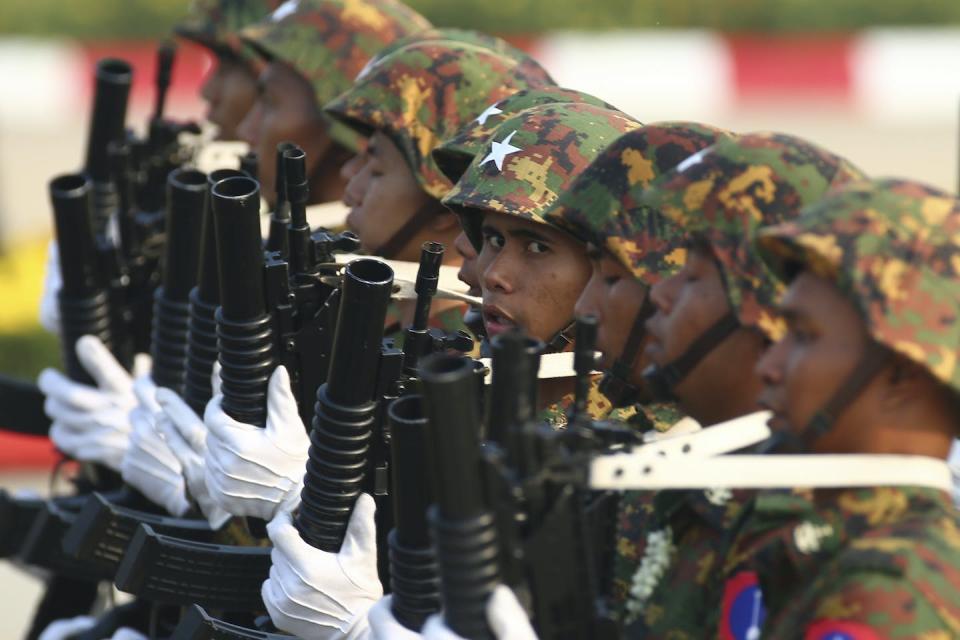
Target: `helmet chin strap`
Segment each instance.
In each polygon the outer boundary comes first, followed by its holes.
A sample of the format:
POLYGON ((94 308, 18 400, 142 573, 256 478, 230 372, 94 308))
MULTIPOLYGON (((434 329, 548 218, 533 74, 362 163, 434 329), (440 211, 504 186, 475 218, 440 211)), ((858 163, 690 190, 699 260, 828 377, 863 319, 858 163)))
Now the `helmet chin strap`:
POLYGON ((686 350, 683 354, 668 364, 661 366, 653 364, 646 368, 642 375, 649 391, 655 400, 664 402, 676 400, 673 390, 707 355, 741 326, 735 313, 730 310, 697 338, 686 350))
POLYGON ((444 211, 436 201, 431 199, 420 207, 405 224, 371 254, 388 259, 392 259, 421 231, 438 215, 442 215, 444 211))
POLYGON ((627 407, 647 399, 649 393, 643 388, 630 382, 630 378, 637 361, 643 341, 646 336, 645 322, 656 312, 648 294, 637 312, 626 342, 620 354, 616 359, 609 370, 605 372, 599 384, 599 391, 611 402, 614 407, 627 407))
POLYGON ((556 333, 551 339, 546 342, 546 348, 544 353, 558 353, 562 352, 574 342, 574 333, 576 324, 576 320, 571 320, 565 327, 556 333))
POLYGON ((810 451, 815 441, 832 429, 843 412, 856 399, 890 359, 891 352, 877 343, 871 340, 866 346, 855 367, 840 386, 799 432, 781 431, 776 433, 759 447, 758 453, 804 453, 810 451))

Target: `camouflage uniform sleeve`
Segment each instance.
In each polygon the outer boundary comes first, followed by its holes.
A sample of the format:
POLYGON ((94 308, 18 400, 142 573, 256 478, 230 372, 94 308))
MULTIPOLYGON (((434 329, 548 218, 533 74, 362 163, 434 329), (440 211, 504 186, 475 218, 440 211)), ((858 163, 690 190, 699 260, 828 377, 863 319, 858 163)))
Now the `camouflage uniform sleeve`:
POLYGON ((960 617, 958 617, 956 585, 938 593, 931 592, 944 587, 945 578, 924 565, 920 557, 913 557, 918 575, 902 576, 879 570, 864 570, 845 574, 825 582, 825 587, 816 597, 802 617, 787 617, 779 619, 776 625, 764 629, 764 638, 779 638, 791 628, 802 629, 804 640, 831 640, 835 638, 883 638, 891 640, 921 638, 925 640, 945 640, 960 637, 960 617))

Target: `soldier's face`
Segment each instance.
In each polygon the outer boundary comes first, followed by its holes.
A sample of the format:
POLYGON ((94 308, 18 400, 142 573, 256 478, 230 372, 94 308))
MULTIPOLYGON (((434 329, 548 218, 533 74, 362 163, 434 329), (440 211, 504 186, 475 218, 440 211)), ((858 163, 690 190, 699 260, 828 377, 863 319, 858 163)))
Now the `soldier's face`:
POLYGON ((487 334, 490 338, 515 327, 538 340, 549 341, 573 320, 576 300, 589 278, 591 271, 584 245, 562 232, 546 225, 507 215, 491 214, 484 217, 482 229, 484 242, 477 263, 483 299, 483 318, 487 334))
POLYGON ((284 63, 274 62, 265 69, 258 80, 258 97, 253 107, 246 115, 238 128, 239 136, 249 143, 259 158, 258 172, 263 196, 272 205, 275 198, 275 165, 276 147, 280 142, 289 141, 301 147, 306 152, 307 176, 312 175, 313 171, 333 145, 327 131, 328 126, 316 104, 313 89, 300 75, 284 63))
MULTIPOLYGON (((402 153, 393 141, 381 132, 376 132, 371 137, 365 150, 346 163, 341 172, 341 176, 348 181, 344 194, 344 203, 351 208, 346 221, 349 228, 359 236, 363 250, 374 253, 401 229, 420 208, 430 205, 433 200, 420 186, 402 153)), ((423 241, 419 235, 412 240, 393 257, 401 259, 419 260, 419 248, 423 241)), ((446 216, 451 224, 456 224, 452 216, 446 216)))
MULTIPOLYGON (((781 310, 787 325, 787 332, 781 340, 770 347, 757 364, 757 371, 763 383, 760 404, 774 413, 769 425, 773 431, 791 430, 797 432, 804 428, 854 370, 867 342, 866 329, 857 311, 829 281, 805 271, 793 280, 781 302, 781 310)), ((812 444, 815 452, 850 453, 864 450, 863 436, 870 431, 864 427, 872 417, 864 414, 877 400, 878 375, 840 415, 833 429, 812 444)))
MULTIPOLYGON (((577 316, 593 315, 598 319, 597 350, 602 351, 602 367, 608 370, 622 352, 633 327, 634 321, 648 294, 647 287, 638 281, 620 262, 597 249, 590 247, 592 275, 577 302, 575 310, 577 316)), ((634 375, 630 382, 641 382, 640 374, 649 362, 641 353, 646 340, 641 345, 641 352, 633 369, 634 375)))
POLYGON ((206 119, 218 127, 217 140, 239 140, 237 129, 240 123, 253 106, 257 97, 257 79, 249 67, 238 60, 223 56, 218 56, 204 82, 200 93, 207 105, 206 119))
POLYGON ((470 287, 469 292, 472 295, 480 295, 481 292, 477 264, 479 255, 476 250, 462 230, 457 236, 454 243, 456 249, 462 259, 461 267, 458 273, 458 278, 470 287))
MULTIPOLYGON (((649 297, 657 310, 646 324, 649 336, 645 354, 653 364, 665 366, 684 354, 691 344, 731 309, 719 269, 708 249, 694 248, 687 252, 686 263, 678 273, 662 280, 651 288, 649 297)), ((763 347, 763 338, 750 330, 740 329, 727 338, 700 360, 693 369, 673 390, 685 412, 702 424, 709 425, 747 413, 755 409, 760 383, 752 370, 763 347)))

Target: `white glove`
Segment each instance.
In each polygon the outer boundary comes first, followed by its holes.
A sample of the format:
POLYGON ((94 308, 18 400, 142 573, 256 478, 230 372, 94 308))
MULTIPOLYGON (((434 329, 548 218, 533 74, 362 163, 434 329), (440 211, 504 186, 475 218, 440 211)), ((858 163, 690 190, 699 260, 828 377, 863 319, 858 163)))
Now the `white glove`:
POLYGON ((62 287, 62 278, 60 270, 59 252, 56 240, 51 239, 48 244, 46 265, 39 311, 39 322, 48 331, 56 335, 60 335, 60 315, 58 297, 59 292, 62 287))
POLYGON ((309 445, 309 438, 299 415, 286 370, 281 365, 272 373, 268 386, 266 427, 261 428, 236 421, 225 413, 221 407, 222 395, 215 396, 207 405, 204 418, 207 431, 205 462, 206 484, 210 494, 220 507, 236 516, 254 516, 268 521, 281 510, 291 510, 299 504, 309 445))
POLYGON ((128 627, 119 627, 109 640, 149 640, 148 637, 135 630, 128 627))
POLYGON ((369 609, 383 594, 377 571, 375 502, 368 494, 361 494, 353 510, 339 554, 317 550, 304 542, 292 524, 289 511, 281 511, 267 526, 268 535, 275 546, 271 553, 270 578, 264 582, 261 591, 262 599, 273 622, 278 628, 308 640, 325 640, 331 638, 355 639, 365 637, 368 632, 367 614, 369 609))
MULTIPOLYGON (((537 640, 537 636, 532 627, 528 617, 512 590, 504 585, 498 585, 491 595, 486 607, 487 621, 494 636, 499 640, 537 640)), ((464 640, 446 626, 441 614, 436 614, 427 619, 423 629, 423 637, 429 640, 464 640)))
POLYGON ((374 640, 416 640, 422 637, 419 633, 409 630, 396 620, 392 612, 392 595, 387 595, 375 603, 368 612, 368 623, 370 631, 370 637, 374 640))
POLYGON ((176 516, 183 516, 190 508, 182 466, 171 450, 157 425, 158 419, 162 414, 162 410, 156 399, 157 388, 148 376, 141 376, 134 383, 134 391, 140 403, 129 413, 132 426, 129 449, 123 459, 122 474, 123 480, 141 492, 152 501, 162 506, 170 513, 176 516))
POLYGON ((158 426, 164 436, 171 451, 181 464, 187 488, 212 527, 218 529, 230 518, 230 514, 218 506, 211 497, 204 478, 205 471, 204 458, 206 451, 205 443, 207 432, 202 420, 194 412, 191 407, 172 391, 165 388, 157 389, 156 398, 163 410, 158 422, 158 426))
POLYGON ((74 635, 84 632, 93 627, 98 622, 95 617, 82 615, 72 618, 62 619, 51 622, 43 631, 38 638, 38 640, 67 640, 74 635))
POLYGON ((960 439, 955 439, 949 453, 948 464, 952 473, 954 487, 953 490, 953 499, 956 506, 960 509, 960 439))
MULTIPOLYGON (((95 387, 72 381, 62 373, 53 369, 44 369, 38 378, 38 387, 46 395, 44 410, 53 422, 50 429, 50 437, 59 450, 80 461, 101 463, 119 472, 124 454, 129 445, 131 426, 127 414, 137 403, 131 377, 97 337, 86 335, 76 342, 76 353, 81 364, 96 383, 95 387)), ((149 370, 150 358, 140 353, 135 360, 135 373, 145 369, 149 370)))

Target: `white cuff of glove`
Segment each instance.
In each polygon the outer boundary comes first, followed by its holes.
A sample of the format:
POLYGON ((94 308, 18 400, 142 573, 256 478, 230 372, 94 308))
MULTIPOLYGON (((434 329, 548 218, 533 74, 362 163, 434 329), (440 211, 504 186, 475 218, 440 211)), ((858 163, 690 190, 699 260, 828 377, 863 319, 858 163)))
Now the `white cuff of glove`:
POLYGON ((130 447, 123 459, 122 474, 124 480, 154 502, 163 506, 167 511, 176 516, 183 516, 190 508, 182 466, 168 445, 156 422, 163 413, 156 399, 156 387, 147 376, 136 379, 134 388, 140 404, 130 412, 130 419, 133 429, 130 440, 130 447))
MULTIPOLYGON (((537 638, 527 615, 511 589, 504 585, 498 585, 491 595, 486 608, 487 620, 494 635, 498 640, 536 640, 537 638)), ((446 625, 441 614, 435 614, 428 619, 424 626, 422 635, 429 640, 464 640, 446 625)))
POLYGON ((370 495, 362 494, 354 507, 340 552, 330 553, 315 549, 306 543, 292 524, 290 512, 280 512, 267 526, 268 534, 274 545, 269 579, 262 585, 261 596, 273 622, 278 628, 308 640, 325 640, 331 638, 363 638, 368 634, 367 611, 383 594, 377 571, 375 504, 370 495))
POLYGON ((206 451, 206 429, 202 421, 185 401, 168 389, 161 388, 157 390, 156 398, 163 410, 158 422, 158 427, 165 437, 168 446, 181 465, 189 494, 194 498, 211 526, 216 529, 222 526, 230 518, 230 514, 219 507, 210 495, 206 484, 204 458, 206 451))
POLYGON ((45 265, 45 272, 39 310, 39 323, 49 332, 56 335, 60 335, 60 314, 58 296, 59 292, 62 287, 62 277, 60 267, 58 244, 55 240, 51 239, 48 244, 47 251, 47 259, 45 265))
POLYGON ((392 595, 387 595, 375 603, 370 609, 367 617, 370 631, 369 636, 372 640, 416 640, 422 637, 420 633, 411 630, 402 625, 394 616, 392 610, 392 595))
POLYGON ((206 486, 212 498, 221 508, 234 515, 256 517, 270 521, 280 510, 293 510, 299 503, 309 446, 309 438, 299 415, 296 402, 290 389, 289 377, 284 367, 278 367, 271 376, 268 389, 266 427, 262 428, 236 421, 222 410, 222 395, 215 396, 207 405, 204 420, 207 429, 205 462, 206 486))
POLYGON ((98 620, 94 617, 90 616, 77 616, 77 617, 53 621, 45 628, 38 638, 38 640, 67 640, 76 634, 86 631, 94 626, 98 620))

